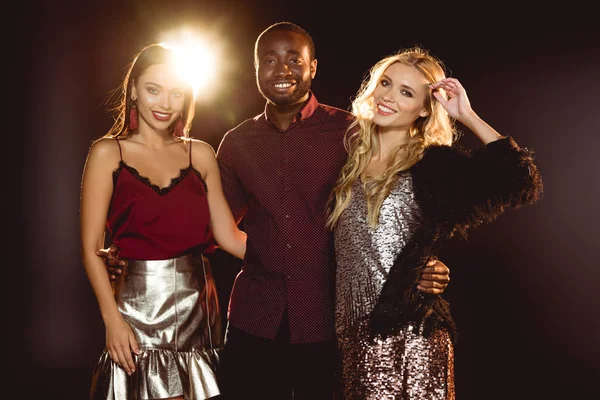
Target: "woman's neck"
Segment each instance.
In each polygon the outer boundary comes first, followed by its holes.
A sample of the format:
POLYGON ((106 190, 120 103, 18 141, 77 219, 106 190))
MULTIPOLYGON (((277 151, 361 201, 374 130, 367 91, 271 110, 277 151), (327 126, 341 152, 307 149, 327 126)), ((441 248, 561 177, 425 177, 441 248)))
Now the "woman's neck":
POLYGON ((149 147, 155 149, 159 149, 163 148, 168 145, 175 143, 178 140, 166 130, 155 130, 150 128, 144 129, 144 127, 140 127, 136 134, 131 137, 131 140, 149 147))
POLYGON ((396 148, 401 145, 408 143, 409 137, 408 131, 390 130, 380 128, 376 134, 376 139, 378 146, 378 150, 377 154, 374 154, 372 158, 377 161, 387 161, 396 148))

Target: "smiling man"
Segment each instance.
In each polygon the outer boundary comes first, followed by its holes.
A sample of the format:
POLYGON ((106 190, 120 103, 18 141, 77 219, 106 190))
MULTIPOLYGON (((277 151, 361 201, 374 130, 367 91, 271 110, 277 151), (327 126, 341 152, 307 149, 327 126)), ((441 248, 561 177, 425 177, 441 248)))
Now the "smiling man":
MULTIPOLYGON (((334 264, 331 235, 325 227, 329 195, 346 160, 343 138, 353 116, 347 111, 319 103, 310 88, 317 71, 314 41, 303 28, 288 22, 280 22, 269 27, 260 34, 255 44, 255 68, 259 91, 266 100, 265 112, 245 121, 224 136, 217 153, 224 191, 236 221, 244 220, 244 229, 248 235, 247 250, 243 266, 235 281, 230 298, 228 327, 223 360, 224 383, 223 391, 228 399, 250 398, 273 399, 332 399, 335 389, 334 376, 337 370, 337 354, 334 329, 334 264)), ((433 262, 424 271, 421 290, 430 293, 439 293, 447 286, 449 270, 442 262, 433 262)))

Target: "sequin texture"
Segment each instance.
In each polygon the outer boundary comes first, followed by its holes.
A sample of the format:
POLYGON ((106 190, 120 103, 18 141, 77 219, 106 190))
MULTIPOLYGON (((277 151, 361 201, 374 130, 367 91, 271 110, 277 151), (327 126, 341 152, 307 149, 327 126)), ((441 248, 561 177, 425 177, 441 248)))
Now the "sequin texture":
POLYGON ((444 330, 437 331, 428 337, 421 336, 421 328, 410 324, 405 326, 397 333, 384 339, 369 337, 368 315, 373 309, 395 259, 422 223, 421 212, 414 198, 411 174, 403 172, 382 205, 377 228, 368 225, 365 195, 362 183, 358 180, 354 183, 351 202, 340 218, 334 232, 334 241, 337 267, 336 276, 336 308, 335 317, 337 338, 341 350, 344 399, 454 399, 453 366, 453 349, 449 334, 444 330))

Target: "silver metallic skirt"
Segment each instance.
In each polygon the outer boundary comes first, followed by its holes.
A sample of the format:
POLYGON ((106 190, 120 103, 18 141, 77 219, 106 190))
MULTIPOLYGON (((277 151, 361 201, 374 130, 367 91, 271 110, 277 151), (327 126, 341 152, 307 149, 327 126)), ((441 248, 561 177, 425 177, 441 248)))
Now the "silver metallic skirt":
POLYGON ((141 260, 130 260, 121 277, 114 285, 114 292, 119 310, 134 332, 140 349, 140 354, 133 355, 136 366, 135 372, 130 376, 111 359, 105 348, 94 370, 90 398, 96 400, 164 399, 183 395, 185 399, 194 400, 207 399, 220 394, 217 377, 219 358, 218 348, 222 347, 222 329, 216 289, 208 261, 202 256, 185 255, 174 259, 145 261, 141 260))

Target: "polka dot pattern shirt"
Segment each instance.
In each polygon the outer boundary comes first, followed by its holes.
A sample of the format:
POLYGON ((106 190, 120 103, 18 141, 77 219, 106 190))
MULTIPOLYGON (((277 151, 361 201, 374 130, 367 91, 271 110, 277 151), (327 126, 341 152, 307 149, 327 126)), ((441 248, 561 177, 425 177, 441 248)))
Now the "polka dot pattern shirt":
POLYGON ((342 140, 352 117, 347 111, 319 103, 312 92, 308 101, 286 131, 281 131, 270 122, 267 111, 238 125, 224 136, 217 152, 224 191, 237 222, 243 218, 243 227, 248 236, 246 258, 233 286, 229 306, 229 324, 247 333, 266 338, 275 338, 284 313, 288 314, 291 343, 310 343, 334 339, 334 260, 331 233, 325 227, 327 200, 347 157, 342 140))

